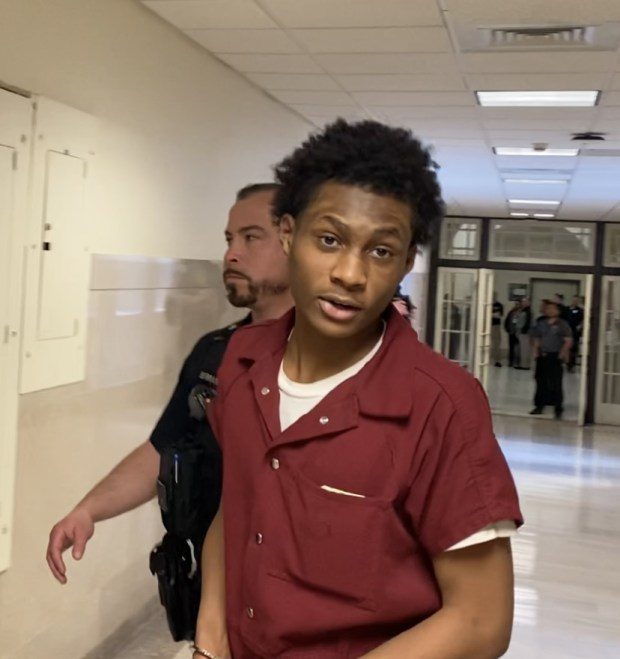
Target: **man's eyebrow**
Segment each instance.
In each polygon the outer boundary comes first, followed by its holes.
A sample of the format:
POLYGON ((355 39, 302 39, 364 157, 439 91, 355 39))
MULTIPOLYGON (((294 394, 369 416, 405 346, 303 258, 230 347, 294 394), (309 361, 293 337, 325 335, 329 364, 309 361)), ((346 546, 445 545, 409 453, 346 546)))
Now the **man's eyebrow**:
POLYGON ((404 237, 402 232, 400 228, 395 226, 388 227, 383 227, 376 229, 373 233, 373 237, 388 236, 395 237, 401 239, 404 237))
MULTIPOLYGON (((400 239, 404 239, 402 230, 397 226, 388 226, 384 227, 380 227, 373 231, 372 238, 383 237, 394 237, 400 239)), ((328 222, 341 232, 347 234, 351 232, 349 226, 331 215, 319 216, 318 220, 323 220, 328 222)))
MULTIPOLYGON (((265 228, 258 225, 247 225, 238 229, 237 233, 245 233, 251 231, 256 231, 262 233, 266 232, 265 228)), ((229 236, 233 233, 225 229, 225 235, 229 236)))

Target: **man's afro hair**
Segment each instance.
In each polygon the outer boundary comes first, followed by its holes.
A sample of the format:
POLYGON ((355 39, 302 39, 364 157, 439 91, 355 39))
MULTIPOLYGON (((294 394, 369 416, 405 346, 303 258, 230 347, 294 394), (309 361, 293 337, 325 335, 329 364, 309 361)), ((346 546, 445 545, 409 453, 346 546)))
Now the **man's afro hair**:
POLYGON ((412 211, 413 242, 418 246, 428 243, 435 227, 443 216, 444 205, 434 169, 436 165, 427 151, 408 129, 391 127, 375 121, 349 123, 343 119, 338 119, 318 133, 312 135, 298 148, 275 167, 275 179, 281 186, 275 196, 274 211, 277 218, 287 214, 298 218, 311 202, 321 185, 329 181, 355 186, 377 194, 390 196, 409 205, 412 211))

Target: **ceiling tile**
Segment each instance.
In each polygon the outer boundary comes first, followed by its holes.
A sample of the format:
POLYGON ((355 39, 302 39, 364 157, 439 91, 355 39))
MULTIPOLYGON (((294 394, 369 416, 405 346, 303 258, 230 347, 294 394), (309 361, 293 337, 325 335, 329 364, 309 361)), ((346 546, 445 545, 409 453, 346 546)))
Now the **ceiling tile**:
POLYGON ((607 92, 603 94, 600 103, 601 106, 620 106, 620 92, 616 91, 611 92, 607 92))
POLYGON ((305 104, 328 105, 356 105, 349 95, 343 92, 317 91, 274 91, 270 94, 285 104, 290 104, 301 105, 305 104))
POLYGON ((311 116, 315 118, 335 118, 340 116, 363 119, 369 116, 367 113, 355 106, 349 105, 324 105, 302 104, 290 104, 291 108, 306 116, 311 116))
POLYGON ((434 106, 438 105, 455 106, 470 106, 475 105, 475 101, 473 93, 467 92, 357 92, 352 94, 353 98, 364 106, 434 106))
POLYGON ((551 74, 547 73, 511 74, 467 74, 465 77, 470 89, 477 90, 565 90, 599 90, 604 88, 607 83, 608 74, 551 74))
POLYGON ((400 106, 369 106, 369 111, 372 111, 373 115, 381 120, 392 121, 415 121, 419 119, 445 119, 446 123, 450 123, 454 120, 469 119, 476 119, 478 110, 474 107, 468 107, 460 106, 450 107, 418 106, 414 107, 400 106))
POLYGON ((262 0, 262 4, 279 23, 287 27, 298 28, 348 27, 432 26, 442 24, 442 19, 435 0, 374 0, 262 0))
POLYGON ((419 74, 349 75, 337 75, 337 79, 347 91, 441 91, 462 90, 466 89, 461 76, 457 74, 436 74, 419 74))
POLYGON ((203 30, 185 30, 186 34, 209 50, 215 53, 295 53, 301 50, 294 41, 289 38, 283 31, 267 29, 261 30, 249 30, 235 29, 217 30, 205 29, 203 30))
POLYGON ((495 0, 446 0, 446 7, 451 20, 482 25, 489 25, 566 24, 568 20, 572 24, 583 23, 587 25, 612 21, 620 21, 620 4, 614 0, 589 0, 585 2, 578 0, 523 0, 516 2, 499 2, 495 0))
POLYGON ((427 28, 325 29, 299 29, 291 30, 291 34, 297 39, 312 53, 378 53, 451 52, 451 47, 447 32, 443 27, 425 27, 427 28))
POLYGON ((267 90, 287 90, 310 91, 342 91, 342 89, 334 79, 327 75, 323 74, 292 74, 270 73, 247 73, 246 77, 267 90))
POLYGON ((423 53, 411 53, 391 54, 387 53, 371 54, 317 54, 314 58, 327 72, 338 74, 407 74, 449 72, 457 71, 456 60, 452 54, 435 53, 431 54, 423 53))
POLYGON ((226 28, 277 28, 278 26, 251 0, 142 0, 143 4, 157 13, 163 18, 181 29, 200 29, 209 28, 213 29, 226 28))
POLYGON ((463 71, 471 73, 573 73, 604 72, 611 69, 615 61, 615 53, 601 52, 508 52, 499 53, 470 53, 462 55, 463 71))
POLYGON ((250 54, 218 54, 218 57, 223 61, 239 71, 247 73, 321 73, 323 69, 314 62, 310 56, 297 54, 261 54, 254 53, 250 54))

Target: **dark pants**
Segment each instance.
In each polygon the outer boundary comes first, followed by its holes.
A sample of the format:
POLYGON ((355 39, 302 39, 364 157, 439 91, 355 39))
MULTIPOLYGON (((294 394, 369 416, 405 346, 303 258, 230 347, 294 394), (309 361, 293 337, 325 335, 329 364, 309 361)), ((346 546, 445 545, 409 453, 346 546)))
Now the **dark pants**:
POLYGON ((519 339, 518 335, 509 333, 508 335, 509 341, 509 354, 508 365, 511 366, 518 364, 519 359, 518 355, 519 345, 519 339))
POLYGON ((534 401, 535 407, 542 408, 548 405, 554 406, 557 411, 562 411, 563 397, 562 385, 563 369, 562 361, 559 358, 559 353, 546 353, 536 359, 535 379, 536 381, 536 391, 534 401))

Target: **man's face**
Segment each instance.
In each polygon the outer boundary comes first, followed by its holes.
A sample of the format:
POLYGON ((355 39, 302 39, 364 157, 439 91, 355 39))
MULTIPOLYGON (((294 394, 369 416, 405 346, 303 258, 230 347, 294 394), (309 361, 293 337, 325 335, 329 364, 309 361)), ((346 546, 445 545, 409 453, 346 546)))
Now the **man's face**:
POLYGON ((552 302, 546 304, 545 309, 545 315, 549 318, 553 319, 559 317, 560 313, 557 303, 552 302))
POLYGON ((236 307, 252 307, 265 296, 281 294, 288 289, 288 262, 280 242, 277 228, 273 222, 271 207, 274 195, 274 191, 258 192, 237 203, 231 208, 225 234, 228 247, 224 257, 224 271, 223 276, 229 302, 236 307))
POLYGON ((395 290, 405 274, 412 268, 415 251, 412 245, 411 212, 407 205, 393 198, 368 192, 356 187, 330 182, 323 185, 300 217, 296 219, 285 217, 282 224, 283 241, 290 256, 291 286, 297 313, 321 334, 337 338, 355 337, 373 326, 391 301, 395 290))

